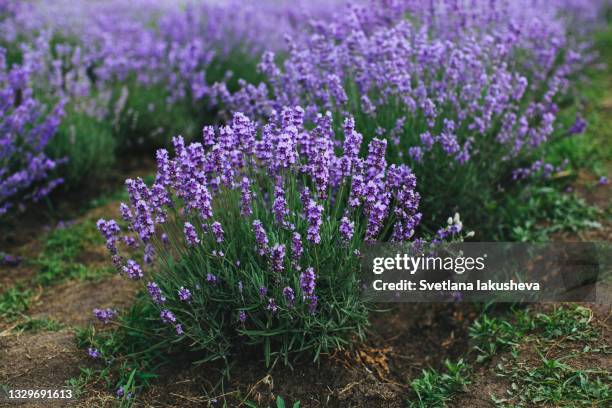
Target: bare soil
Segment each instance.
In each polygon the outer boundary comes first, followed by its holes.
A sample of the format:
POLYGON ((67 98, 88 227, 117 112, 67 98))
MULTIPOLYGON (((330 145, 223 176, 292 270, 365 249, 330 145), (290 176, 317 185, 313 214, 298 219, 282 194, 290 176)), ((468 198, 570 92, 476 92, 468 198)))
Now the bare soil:
POLYGON ((273 406, 277 396, 281 396, 289 403, 300 401, 302 407, 404 407, 411 393, 408 385, 411 379, 419 375, 422 369, 430 367, 440 368, 446 358, 455 359, 467 352, 467 329, 475 315, 469 305, 401 304, 392 311, 373 317, 371 330, 366 341, 353 350, 324 356, 318 367, 307 361, 290 368, 278 366, 272 370, 265 370, 261 350, 256 353, 257 358, 246 358, 250 353, 244 353, 233 369, 230 378, 222 385, 216 384, 221 377, 208 367, 182 366, 169 367, 155 386, 141 396, 144 406, 183 407, 197 407, 225 399, 230 406, 239 406, 247 399, 255 402, 260 406, 273 406))

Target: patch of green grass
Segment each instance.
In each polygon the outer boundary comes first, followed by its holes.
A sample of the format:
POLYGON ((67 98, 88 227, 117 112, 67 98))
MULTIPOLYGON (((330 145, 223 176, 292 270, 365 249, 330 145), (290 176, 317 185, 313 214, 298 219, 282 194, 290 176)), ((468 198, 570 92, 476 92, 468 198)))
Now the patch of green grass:
POLYGON ((612 401, 612 390, 610 386, 612 379, 612 374, 604 369, 579 369, 564 361, 571 357, 580 359, 579 355, 562 358, 547 358, 539 352, 539 360, 535 362, 523 362, 519 364, 500 364, 498 375, 508 377, 512 384, 508 392, 509 398, 495 398, 494 402, 504 405, 509 402, 518 407, 533 404, 537 406, 544 405, 559 407, 580 407, 608 406, 612 401))
POLYGON ((513 310, 508 318, 491 317, 483 315, 470 328, 469 334, 477 354, 477 361, 482 362, 503 351, 508 351, 509 355, 501 355, 499 363, 495 369, 495 375, 507 378, 511 384, 504 397, 492 396, 493 401, 500 407, 521 407, 532 404, 570 407, 587 406, 605 406, 612 401, 612 393, 610 387, 612 373, 596 367, 587 369, 581 368, 579 363, 588 353, 608 353, 607 346, 600 347, 597 342, 601 337, 601 333, 591 325, 591 311, 583 306, 560 306, 547 313, 536 313, 527 309, 513 310), (550 351, 555 350, 559 352, 549 356, 550 351))
POLYGON ((511 237, 513 241, 530 242, 538 242, 547 241, 551 234, 563 231, 577 232, 578 230, 601 228, 601 224, 597 220, 601 218, 604 212, 590 205, 583 199, 574 194, 563 193, 552 187, 537 187, 526 190, 519 196, 509 199, 513 217, 509 217, 511 228, 511 237))
POLYGON ((166 87, 161 85, 151 86, 141 86, 134 78, 116 85, 116 93, 117 97, 113 104, 115 111, 113 115, 113 132, 117 142, 118 154, 127 154, 137 151, 150 152, 159 147, 169 146, 172 137, 180 134, 189 140, 200 134, 205 115, 200 113, 197 108, 197 104, 186 101, 168 102, 169 94, 166 87))
POLYGON ((109 193, 103 194, 91 200, 88 204, 88 208, 92 209, 104 206, 112 202, 121 201, 127 201, 129 197, 126 188, 121 188, 109 193))
POLYGON ((542 341, 549 341, 562 336, 567 336, 569 340, 582 341, 590 341, 597 334, 589 324, 590 313, 589 309, 579 306, 558 307, 549 313, 535 313, 527 309, 516 309, 512 311, 509 317, 489 317, 486 313, 479 317, 472 325, 469 330, 469 336, 478 354, 477 361, 483 362, 501 351, 506 351, 519 346, 529 336, 535 336, 542 341))
POLYGON ((33 319, 28 317, 26 320, 18 324, 14 329, 16 331, 38 332, 47 331, 58 331, 64 328, 64 325, 60 322, 56 321, 52 319, 45 318, 41 319, 33 319))
POLYGON ((19 286, 15 286, 0 294, 0 317, 8 321, 12 321, 20 317, 24 316, 24 314, 28 309, 30 305, 30 301, 32 294, 31 290, 19 286))
POLYGON ((34 284, 40 284, 44 286, 59 283, 68 278, 87 279, 96 279, 108 274, 113 269, 108 265, 98 268, 93 268, 87 265, 85 260, 79 258, 88 246, 95 245, 102 245, 104 241, 100 235, 93 220, 86 221, 67 227, 54 229, 47 235, 42 252, 34 262, 40 268, 34 280, 34 284))
POLYGON ((423 370, 422 375, 411 382, 411 387, 419 400, 409 401, 409 407, 445 407, 447 403, 455 393, 465 390, 466 386, 470 383, 469 378, 469 367, 463 360, 453 363, 447 359, 445 362, 445 372, 442 373, 432 369, 423 370))

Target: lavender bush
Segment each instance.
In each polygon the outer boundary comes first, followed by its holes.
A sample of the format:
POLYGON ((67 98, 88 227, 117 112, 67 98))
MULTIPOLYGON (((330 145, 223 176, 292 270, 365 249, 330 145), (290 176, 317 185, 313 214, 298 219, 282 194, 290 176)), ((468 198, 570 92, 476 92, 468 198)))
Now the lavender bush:
POLYGON ((13 64, 9 66, 4 48, 0 48, 0 217, 12 209, 22 209, 26 201, 39 201, 58 185, 62 183, 62 179, 53 177, 58 162, 47 157, 44 150, 54 135, 60 122, 63 111, 63 102, 58 103, 50 111, 34 97, 30 81, 32 67, 26 64, 22 65, 13 64))
POLYGON ((359 296, 359 250, 364 242, 384 240, 410 241, 421 218, 415 175, 405 166, 390 165, 385 161, 386 140, 374 139, 365 147, 351 117, 344 120, 345 143, 340 147, 335 143, 331 114, 319 116, 312 131, 304 127, 304 111, 297 107, 284 109, 263 126, 258 126, 241 113, 235 114, 230 124, 219 129, 204 128, 202 141, 186 145, 181 137, 174 138, 174 158, 164 149, 157 151, 157 175, 153 186, 147 186, 139 179, 126 181, 130 202, 121 206, 122 221, 100 220, 98 226, 104 236, 116 267, 128 278, 142 281, 159 313, 158 331, 172 332, 191 349, 206 352, 205 360, 226 359, 242 344, 263 346, 267 363, 273 358, 282 358, 286 363, 293 353, 308 353, 317 359, 320 353, 346 346, 352 338, 362 336, 369 312, 359 296), (358 154, 362 147, 368 151, 364 158, 358 154), (142 259, 132 256, 141 253, 142 259))

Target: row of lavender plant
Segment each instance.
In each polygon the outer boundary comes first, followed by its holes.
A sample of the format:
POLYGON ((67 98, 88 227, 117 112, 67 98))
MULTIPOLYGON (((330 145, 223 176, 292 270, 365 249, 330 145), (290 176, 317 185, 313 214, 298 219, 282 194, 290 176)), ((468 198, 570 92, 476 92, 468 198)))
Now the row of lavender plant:
POLYGON ((27 201, 39 201, 64 180, 50 177, 59 162, 51 159, 45 153, 45 148, 55 133, 63 114, 63 101, 59 101, 54 107, 47 107, 34 98, 30 82, 33 67, 26 64, 8 66, 5 49, 0 47, 0 217, 13 208, 20 209, 27 201))
POLYGON ((205 102, 213 92, 209 84, 215 81, 231 82, 232 70, 238 70, 240 76, 249 78, 249 70, 264 47, 278 49, 284 34, 296 33, 310 17, 329 18, 333 2, 300 2, 296 4, 272 2, 222 2, 142 0, 134 2, 114 1, 63 1, 1 2, 0 7, 0 38, 7 50, 7 65, 22 64, 30 67, 28 85, 38 103, 50 109, 62 99, 66 114, 46 152, 53 157, 65 157, 68 163, 60 169, 69 184, 79 184, 97 175, 105 173, 117 151, 136 146, 148 147, 166 144, 169 134, 181 132, 189 136, 196 135, 204 122, 214 122, 214 107, 205 102))
POLYGON ((520 179, 548 177, 565 163, 545 163, 541 160, 547 148, 560 139, 583 132, 587 123, 578 115, 573 123, 559 120, 559 105, 569 98, 584 69, 593 59, 589 44, 571 24, 579 17, 592 21, 600 2, 483 1, 433 0, 429 2, 398 1, 389 3, 396 14, 406 13, 409 17, 399 21, 387 20, 386 24, 372 18, 368 8, 353 7, 346 18, 332 22, 316 22, 311 25, 311 34, 306 40, 298 38, 290 43, 289 55, 277 59, 272 51, 264 55, 258 67, 267 79, 260 86, 248 85, 235 93, 219 92, 218 96, 229 111, 242 111, 254 118, 263 117, 280 106, 300 104, 305 107, 307 119, 324 110, 330 110, 340 117, 349 113, 355 115, 361 131, 368 137, 384 137, 390 142, 389 161, 408 163, 422 181, 423 207, 434 227, 449 211, 460 210, 471 224, 484 226, 489 238, 506 220, 498 218, 500 202, 520 179), (575 13, 568 17, 566 11, 570 3, 575 13))

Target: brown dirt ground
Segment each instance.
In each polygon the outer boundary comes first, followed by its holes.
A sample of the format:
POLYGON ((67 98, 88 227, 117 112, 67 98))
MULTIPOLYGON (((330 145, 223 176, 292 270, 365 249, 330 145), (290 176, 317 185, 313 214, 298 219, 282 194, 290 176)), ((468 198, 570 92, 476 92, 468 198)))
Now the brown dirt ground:
MULTIPOLYGON (((88 364, 83 358, 83 351, 76 348, 72 331, 64 330, 56 332, 42 332, 34 334, 24 334, 12 333, 0 337, 0 384, 4 384, 13 389, 61 389, 67 380, 79 375, 80 367, 88 364)), ((51 401, 29 402, 20 406, 64 406, 64 402, 56 401, 54 405, 51 401)), ((0 406, 5 406, 0 396, 0 406)))
MULTIPOLYGON (((467 351, 467 329, 475 315, 469 306, 448 304, 440 305, 401 304, 392 311, 373 317, 371 330, 366 341, 352 351, 323 356, 319 367, 307 361, 291 368, 277 367, 270 371, 264 369, 262 358, 243 358, 237 363, 224 387, 214 387, 216 373, 207 366, 197 367, 187 365, 168 367, 154 387, 141 396, 144 406, 175 407, 193 407, 204 406, 215 399, 220 402, 225 399, 230 406, 240 406, 242 401, 247 398, 261 406, 274 406, 275 397, 281 395, 288 402, 301 401, 301 407, 403 407, 410 392, 407 384, 426 367, 439 367, 446 358, 456 359, 467 351)), ((261 351, 257 351, 257 357, 261 356, 261 351)))

